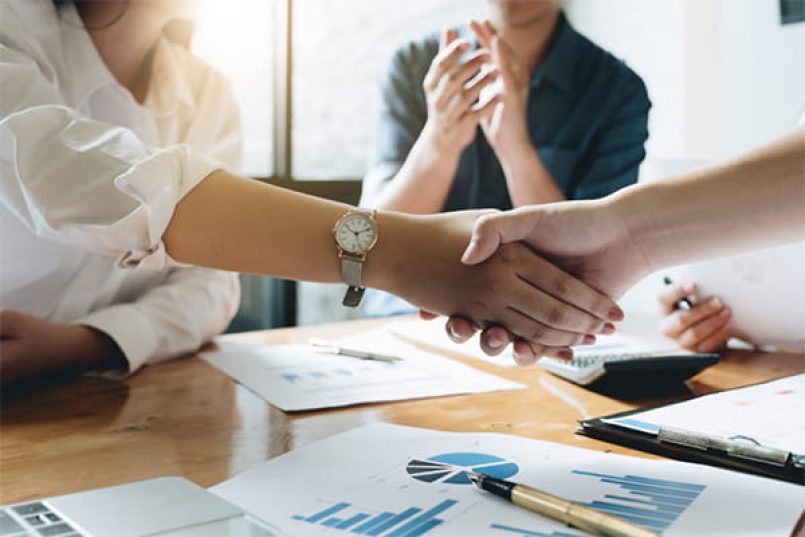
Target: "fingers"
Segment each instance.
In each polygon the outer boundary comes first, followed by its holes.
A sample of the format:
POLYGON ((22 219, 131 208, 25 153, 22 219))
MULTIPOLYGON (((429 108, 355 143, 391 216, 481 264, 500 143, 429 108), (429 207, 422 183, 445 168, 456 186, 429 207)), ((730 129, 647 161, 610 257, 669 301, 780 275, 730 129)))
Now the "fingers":
POLYGON ((486 39, 491 42, 493 38, 498 36, 497 30, 496 30, 489 19, 483 21, 482 26, 484 31, 486 35, 486 39))
POLYGON ((461 121, 467 121, 474 124, 489 118, 496 108, 501 102, 501 95, 496 95, 481 105, 470 109, 461 119, 461 121))
POLYGON ((449 338, 457 343, 463 343, 472 338, 477 331, 477 329, 471 321, 459 316, 451 316, 446 323, 445 328, 449 338))
POLYGON ((469 48, 469 43, 463 39, 455 39, 437 54, 432 63, 424 79, 423 86, 426 91, 432 92, 438 87, 443 77, 454 67, 461 57, 469 48))
POLYGON ((707 353, 716 352, 722 350, 731 336, 732 328, 729 322, 729 318, 727 318, 726 324, 712 334, 699 341, 693 349, 696 352, 707 353))
MULTIPOLYGON (((496 81, 498 75, 496 71, 490 71, 480 76, 458 92, 454 93, 451 101, 445 111, 445 115, 450 121, 473 119, 480 117, 479 108, 472 106, 478 101, 482 91, 496 81)), ((483 108, 489 106, 489 101, 480 106, 483 108)))
POLYGON ((446 28, 448 29, 443 30, 441 34, 440 45, 439 49, 443 50, 454 41, 456 40, 458 36, 454 29, 450 28, 446 28))
POLYGON ((704 351, 715 350, 719 345, 711 349, 709 345, 714 343, 714 340, 719 340, 719 333, 726 333, 723 339, 720 343, 726 342, 730 328, 729 322, 731 317, 731 312, 728 307, 713 315, 691 326, 680 335, 677 340, 681 346, 687 349, 699 352, 704 352, 699 349, 707 349, 704 351))
POLYGON ((524 340, 518 339, 513 343, 512 352, 516 363, 521 366, 533 365, 540 357, 542 353, 542 348, 524 340))
POLYGON ((546 356, 554 357, 564 360, 571 360, 573 356, 572 350, 566 347, 552 347, 540 346, 524 340, 515 340, 512 347, 513 355, 516 363, 521 366, 531 365, 537 362, 541 357, 546 356))
POLYGON ((531 316, 514 307, 510 307, 505 311, 497 315, 494 322, 505 326, 507 330, 516 336, 541 345, 560 346, 580 345, 594 341, 587 338, 588 334, 575 332, 554 327, 546 324, 542 321, 531 316))
POLYGON ((487 51, 481 50, 474 52, 466 62, 455 66, 443 76, 434 92, 436 97, 433 104, 438 111, 444 111, 458 99, 465 104, 458 106, 458 112, 453 114, 455 118, 468 108, 470 104, 476 100, 482 89, 494 82, 497 76, 497 71, 488 71, 475 79, 488 57, 487 51))
POLYGON ((673 284, 664 286, 660 291, 658 296, 661 312, 665 315, 669 315, 676 311, 676 302, 681 299, 688 298, 695 296, 698 291, 697 285, 690 283, 682 284, 673 283, 673 284))
POLYGON ((419 310, 419 316, 421 320, 425 320, 428 321, 435 319, 440 316, 438 314, 423 310, 419 310))
MULTIPOLYGON (((528 247, 517 244, 501 246, 497 254, 505 264, 515 267, 516 274, 530 289, 524 289, 519 300, 512 304, 524 313, 550 327, 581 333, 609 333, 608 321, 621 321, 625 316, 620 307, 610 298, 583 282, 577 279, 531 251, 528 247)), ((565 341, 560 344, 573 344, 565 341)))
POLYGON ((512 67, 507 56, 500 38, 496 36, 492 40, 492 44, 491 48, 493 61, 494 61, 501 73, 501 79, 505 89, 511 88, 515 86, 514 74, 512 71, 512 67))
POLYGON ((689 310, 674 310, 664 318, 661 323, 661 330, 662 334, 670 338, 677 339, 687 330, 709 317, 722 311, 725 307, 724 303, 717 297, 713 297, 707 300, 702 301, 694 305, 693 309, 689 310))
POLYGON ((488 32, 487 29, 483 23, 476 20, 472 20, 469 22, 469 26, 481 46, 487 48, 491 47, 491 37, 488 32))
POLYGON ((674 339, 684 348, 697 352, 710 352, 720 349, 730 337, 731 328, 730 324, 731 316, 731 310, 718 299, 714 298, 699 304, 693 310, 675 312, 663 321, 662 330, 663 334, 674 339))
POLYGON ((511 333, 501 326, 493 325, 486 328, 481 332, 480 338, 480 346, 484 353, 491 356, 496 356, 503 352, 514 337, 511 333))

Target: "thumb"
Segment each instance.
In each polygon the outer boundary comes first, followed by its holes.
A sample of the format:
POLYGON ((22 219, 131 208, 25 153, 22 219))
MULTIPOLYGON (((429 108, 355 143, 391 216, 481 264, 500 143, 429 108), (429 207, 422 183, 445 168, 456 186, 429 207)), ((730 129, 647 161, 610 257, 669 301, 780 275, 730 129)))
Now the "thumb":
POLYGON ((519 241, 527 238, 534 226, 538 213, 517 210, 482 216, 475 222, 470 243, 462 255, 462 263, 469 265, 479 264, 492 256, 501 244, 519 241))

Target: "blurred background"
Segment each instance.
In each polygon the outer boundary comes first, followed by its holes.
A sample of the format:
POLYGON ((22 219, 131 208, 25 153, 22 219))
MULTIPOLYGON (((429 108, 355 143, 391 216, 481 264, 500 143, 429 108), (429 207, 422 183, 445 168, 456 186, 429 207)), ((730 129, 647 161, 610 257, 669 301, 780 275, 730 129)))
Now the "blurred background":
MULTIPOLYGON (((298 190, 353 203, 357 201, 375 126, 379 80, 394 50, 406 41, 484 14, 484 0, 408 0, 404 2, 365 0, 204 0, 195 27, 184 33, 194 51, 225 74, 233 84, 245 127, 245 174, 298 190)), ((805 0, 568 0, 563 4, 571 22, 583 34, 621 58, 645 80, 652 103, 648 155, 641 172, 642 181, 685 167, 685 163, 722 159, 751 148, 791 129, 805 110, 805 0)), ((230 331, 341 320, 362 315, 341 306, 342 285, 294 284, 261 277, 243 276, 243 298, 240 312, 230 331)), ((627 309, 655 310, 654 281, 636 287, 624 300, 627 309)))

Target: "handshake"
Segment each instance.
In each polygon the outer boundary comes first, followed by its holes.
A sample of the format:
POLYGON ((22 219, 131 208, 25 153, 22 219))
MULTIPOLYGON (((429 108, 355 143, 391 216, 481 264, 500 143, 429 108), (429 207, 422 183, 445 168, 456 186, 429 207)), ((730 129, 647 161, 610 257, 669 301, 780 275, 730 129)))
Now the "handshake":
POLYGON ((452 338, 461 342, 482 329, 481 345, 488 354, 499 353, 512 341, 518 363, 530 363, 542 355, 570 358, 570 346, 594 342, 596 334, 609 334, 624 314, 613 301, 641 278, 657 269, 758 248, 803 241, 805 237, 805 181, 805 128, 801 127, 788 135, 732 161, 679 178, 628 187, 602 199, 524 207, 503 213, 455 213, 424 217, 424 228, 413 234, 421 239, 403 246, 416 257, 413 265, 398 257, 391 274, 403 272, 402 278, 383 288, 404 297, 425 311, 450 315, 447 328, 452 338))
POLYGON ((401 245, 408 258, 397 265, 392 282, 381 286, 420 307, 422 318, 435 318, 437 313, 451 316, 445 328, 454 341, 464 341, 481 329, 481 345, 486 354, 499 354, 512 342, 515 359, 523 366, 542 356, 572 359, 571 346, 595 343, 597 334, 612 334, 624 314, 613 299, 648 272, 649 268, 622 221, 605 200, 598 200, 527 207, 506 212, 476 211, 412 217, 417 229, 409 244, 401 245))

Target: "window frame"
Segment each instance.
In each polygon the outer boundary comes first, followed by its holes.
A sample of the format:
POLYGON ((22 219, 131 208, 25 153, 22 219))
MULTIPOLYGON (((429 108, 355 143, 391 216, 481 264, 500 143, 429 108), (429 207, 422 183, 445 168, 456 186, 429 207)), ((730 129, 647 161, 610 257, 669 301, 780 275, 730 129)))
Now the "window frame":
POLYGON ((294 0, 275 0, 277 4, 277 23, 273 38, 274 52, 272 69, 273 85, 271 130, 272 129, 273 158, 269 177, 253 177, 275 185, 326 198, 357 205, 360 195, 361 178, 330 180, 308 180, 294 176, 292 167, 293 145, 292 133, 293 123, 292 101, 293 97, 293 56, 292 52, 293 30, 293 12, 294 0))
MULTIPOLYGON (((293 144, 292 134, 293 122, 292 104, 293 92, 293 55, 292 51, 293 33, 293 0, 275 0, 277 4, 276 9, 277 19, 273 38, 273 59, 272 72, 273 84, 271 128, 273 149, 273 157, 270 168, 271 172, 268 177, 255 177, 253 178, 276 186, 354 205, 359 201, 362 182, 360 178, 344 180, 306 180, 295 177, 292 168, 293 144)), ((270 294, 274 303, 272 324, 276 326, 295 326, 297 322, 297 283, 291 280, 272 280, 270 294)))

